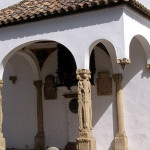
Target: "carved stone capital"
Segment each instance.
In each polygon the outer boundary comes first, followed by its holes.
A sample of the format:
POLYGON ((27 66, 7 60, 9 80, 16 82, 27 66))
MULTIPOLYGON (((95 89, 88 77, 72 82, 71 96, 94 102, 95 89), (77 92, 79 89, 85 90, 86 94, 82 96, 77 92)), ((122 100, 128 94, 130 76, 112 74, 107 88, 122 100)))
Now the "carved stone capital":
POLYGON ((150 64, 147 64, 147 69, 149 69, 150 71, 150 64))
POLYGON ((36 88, 38 89, 42 87, 42 80, 35 80, 33 83, 36 88))
POLYGON ((131 59, 124 58, 122 59, 117 59, 117 63, 121 65, 122 69, 124 70, 126 66, 127 65, 131 63, 131 59))
POLYGON ((3 80, 0 80, 0 89, 2 89, 3 85, 3 80))
POLYGON ((91 77, 90 73, 91 75, 91 73, 89 69, 79 69, 76 71, 77 77, 77 79, 81 81, 85 80, 89 80, 91 77))
POLYGON ((117 83, 121 83, 123 78, 122 74, 115 74, 114 73, 113 78, 116 84, 117 83))

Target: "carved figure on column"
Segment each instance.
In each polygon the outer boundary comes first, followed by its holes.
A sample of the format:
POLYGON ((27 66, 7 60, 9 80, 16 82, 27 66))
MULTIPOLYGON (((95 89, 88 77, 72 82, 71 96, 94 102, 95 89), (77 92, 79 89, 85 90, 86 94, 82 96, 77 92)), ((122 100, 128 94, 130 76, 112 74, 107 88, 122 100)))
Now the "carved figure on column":
POLYGON ((78 106, 79 124, 79 138, 77 138, 77 150, 96 150, 96 141, 94 137, 93 138, 92 129, 92 108, 91 91, 91 84, 89 80, 91 78, 90 71, 91 70, 83 69, 79 69, 81 70, 77 70, 76 75, 77 73, 78 85, 78 106))
POLYGON ((79 130, 82 131, 91 131, 92 129, 92 111, 91 104, 92 106, 91 101, 91 84, 89 80, 91 78, 90 71, 91 70, 81 70, 79 71, 78 69, 77 74, 77 79, 79 80, 78 85, 78 98, 79 106, 78 110, 79 116, 79 130))

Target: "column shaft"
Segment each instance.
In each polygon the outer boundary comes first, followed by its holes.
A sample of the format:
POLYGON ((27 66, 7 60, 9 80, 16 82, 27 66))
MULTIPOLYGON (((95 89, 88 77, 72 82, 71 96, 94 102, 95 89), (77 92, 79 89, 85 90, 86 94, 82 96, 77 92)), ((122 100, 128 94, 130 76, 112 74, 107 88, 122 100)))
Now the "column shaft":
POLYGON ((2 108, 2 96, 1 92, 3 84, 3 82, 4 81, 0 80, 0 150, 6 150, 6 146, 5 139, 3 136, 2 129, 3 115, 2 108))
POLYGON ((126 135, 125 131, 124 122, 124 109, 123 102, 122 87, 121 82, 122 84, 122 78, 123 80, 122 74, 117 74, 113 75, 113 78, 116 84, 116 94, 117 110, 117 117, 118 129, 117 133, 115 137, 115 150, 128 150, 128 144, 126 135))
POLYGON ((96 141, 92 134, 92 108, 91 91, 91 84, 89 80, 91 78, 90 71, 91 70, 82 69, 81 70, 77 70, 77 79, 79 80, 78 83, 78 106, 79 124, 79 138, 77 138, 77 150, 96 150, 96 141))
POLYGON ((35 85, 37 92, 37 117, 38 131, 37 136, 36 134, 34 141, 35 139, 35 149, 38 150, 44 150, 45 148, 45 137, 44 133, 43 120, 43 110, 42 95, 42 81, 40 80, 36 80, 38 81, 34 81, 34 85, 35 85))
POLYGON ((121 135, 125 135, 124 120, 124 113, 123 102, 122 89, 121 82, 118 82, 116 85, 117 99, 117 109, 118 123, 118 134, 121 135))

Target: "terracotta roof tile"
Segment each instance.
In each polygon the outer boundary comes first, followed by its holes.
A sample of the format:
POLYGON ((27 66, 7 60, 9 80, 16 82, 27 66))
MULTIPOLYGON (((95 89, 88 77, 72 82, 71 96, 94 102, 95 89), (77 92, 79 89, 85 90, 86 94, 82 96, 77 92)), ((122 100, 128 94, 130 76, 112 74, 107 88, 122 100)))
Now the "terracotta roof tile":
POLYGON ((105 7, 114 6, 122 4, 126 4, 132 7, 143 14, 149 18, 150 18, 150 10, 143 6, 142 4, 135 0, 24 0, 19 3, 9 7, 2 10, 0 10, 0 27, 29 21, 34 21, 34 20, 47 18, 64 15, 86 11, 90 10, 103 8, 105 7))

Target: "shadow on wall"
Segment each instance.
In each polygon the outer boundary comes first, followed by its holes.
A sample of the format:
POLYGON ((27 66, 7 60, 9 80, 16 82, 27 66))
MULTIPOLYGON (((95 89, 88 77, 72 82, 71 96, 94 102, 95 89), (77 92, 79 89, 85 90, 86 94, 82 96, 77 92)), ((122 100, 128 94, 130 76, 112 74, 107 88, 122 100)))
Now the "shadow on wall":
POLYGON ((108 23, 111 22, 119 20, 122 15, 122 11, 121 7, 120 10, 118 7, 118 10, 109 10, 111 11, 107 12, 106 11, 102 13, 94 12, 77 15, 75 15, 67 17, 46 20, 33 23, 24 24, 19 26, 14 26, 3 28, 0 31, 0 40, 2 41, 19 38, 28 37, 36 35, 42 35, 45 33, 52 33, 64 31, 74 29, 80 28, 84 28, 95 25, 108 23), (107 17, 103 17, 106 16, 107 14, 107 17), (117 11, 117 13, 115 12, 117 11))
POLYGON ((97 148, 98 149, 108 150, 112 150, 114 149, 114 145, 113 140, 117 131, 116 104, 115 84, 113 80, 112 81, 112 91, 113 91, 112 95, 108 96, 98 96, 97 93, 97 83, 96 81, 98 77, 98 72, 102 72, 109 71, 112 77, 112 66, 110 58, 104 51, 99 48, 95 48, 94 53, 95 51, 96 74, 95 72, 95 84, 96 85, 92 86, 92 102, 93 120, 93 129, 94 137, 96 138, 97 148))
MULTIPOLYGON (((108 150, 112 150, 114 149, 114 145, 113 140, 117 131, 117 122, 116 105, 116 101, 114 98, 115 92, 114 90, 116 89, 113 89, 113 95, 111 96, 98 96, 94 98, 96 99, 92 99, 93 107, 93 128, 97 128, 95 130, 96 133, 94 133, 96 139, 99 139, 95 142, 97 142, 97 144, 104 148, 105 147, 109 147, 109 149, 107 148, 108 150)), ((97 91, 96 86, 92 88, 92 95, 98 94, 97 93, 93 93, 97 91)), ((93 97, 95 96, 91 96, 93 97)), ((113 85, 114 87, 114 84, 113 85)))
POLYGON ((149 150, 149 132, 150 128, 149 127, 150 123, 149 116, 149 103, 149 99, 150 95, 149 90, 150 74, 150 70, 146 68, 147 64, 146 63, 146 58, 144 50, 142 45, 137 38, 133 38, 131 42, 130 48, 130 52, 131 64, 128 65, 123 72, 123 90, 124 98, 123 96, 124 102, 124 108, 125 124, 126 132, 128 139, 128 143, 129 149, 130 149, 141 150, 139 149, 149 150), (144 139, 143 137, 144 134, 144 139))
POLYGON ((130 48, 130 52, 131 64, 128 65, 123 72, 123 78, 124 76, 123 83, 123 88, 131 81, 132 81, 133 78, 140 72, 141 72, 141 79, 144 78, 145 78, 149 79, 150 77, 149 70, 145 67, 147 66, 145 53, 143 48, 141 44, 138 40, 139 39, 133 38, 132 42, 131 40, 130 48))

